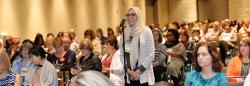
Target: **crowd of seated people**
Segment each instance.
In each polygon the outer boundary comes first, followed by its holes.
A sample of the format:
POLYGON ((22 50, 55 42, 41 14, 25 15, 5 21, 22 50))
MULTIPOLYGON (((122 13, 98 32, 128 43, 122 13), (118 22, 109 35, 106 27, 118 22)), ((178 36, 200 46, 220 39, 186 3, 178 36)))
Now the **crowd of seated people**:
MULTIPOLYGON (((165 81, 175 86, 183 85, 188 86, 222 85, 227 86, 230 84, 242 84, 249 85, 250 77, 249 73, 250 71, 250 37, 249 39, 250 33, 249 21, 244 20, 240 21, 226 19, 221 21, 207 21, 201 22, 179 23, 178 22, 168 23, 164 28, 157 24, 148 25, 152 32, 154 40, 154 59, 152 63, 155 77, 155 82, 165 81), (189 71, 185 70, 188 65, 189 71)), ((73 32, 59 32, 55 38, 53 33, 49 33, 45 36, 39 33, 36 35, 35 39, 27 39, 23 40, 18 35, 11 35, 5 40, 0 39, 0 64, 5 66, 0 66, 0 85, 12 85, 16 84, 17 86, 24 85, 37 86, 35 85, 50 86, 80 84, 85 82, 79 81, 83 76, 87 76, 83 72, 92 70, 104 74, 105 79, 111 79, 107 83, 117 86, 122 86, 125 84, 124 77, 124 67, 123 58, 120 51, 121 37, 115 34, 112 28, 107 28, 108 35, 104 36, 103 29, 99 28, 95 30, 89 28, 83 33, 84 37, 78 36, 73 32)), ((121 32, 118 27, 118 32, 121 32)))

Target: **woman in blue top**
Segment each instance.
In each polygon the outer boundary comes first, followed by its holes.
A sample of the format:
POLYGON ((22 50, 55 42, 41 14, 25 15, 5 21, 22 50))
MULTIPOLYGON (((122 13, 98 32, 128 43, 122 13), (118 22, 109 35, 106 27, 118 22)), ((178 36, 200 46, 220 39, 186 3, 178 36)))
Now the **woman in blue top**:
POLYGON ((28 69, 31 65, 30 57, 28 53, 30 49, 31 49, 33 45, 32 46, 32 42, 30 43, 28 43, 22 44, 19 50, 20 55, 17 56, 13 63, 12 68, 13 72, 14 72, 21 75, 21 76, 25 75, 26 72, 27 74, 28 70, 28 69))
POLYGON ((185 86, 229 86, 229 83, 227 77, 224 73, 221 72, 223 67, 223 65, 220 58, 219 49, 216 47, 211 45, 206 42, 200 42, 198 46, 194 51, 194 55, 193 62, 194 70, 189 73, 188 74, 185 81, 185 86))
POLYGON ((11 71, 11 66, 9 57, 7 53, 8 52, 3 51, 5 50, 0 50, 0 86, 21 86, 21 83, 20 76, 11 71))

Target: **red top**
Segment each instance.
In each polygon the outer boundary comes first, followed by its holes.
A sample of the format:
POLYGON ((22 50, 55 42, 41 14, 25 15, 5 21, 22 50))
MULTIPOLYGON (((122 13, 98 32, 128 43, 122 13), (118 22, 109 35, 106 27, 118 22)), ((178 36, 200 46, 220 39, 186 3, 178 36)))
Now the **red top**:
POLYGON ((110 71, 108 70, 110 67, 112 59, 112 57, 107 56, 104 60, 103 58, 102 65, 102 72, 109 77, 109 75, 110 71))

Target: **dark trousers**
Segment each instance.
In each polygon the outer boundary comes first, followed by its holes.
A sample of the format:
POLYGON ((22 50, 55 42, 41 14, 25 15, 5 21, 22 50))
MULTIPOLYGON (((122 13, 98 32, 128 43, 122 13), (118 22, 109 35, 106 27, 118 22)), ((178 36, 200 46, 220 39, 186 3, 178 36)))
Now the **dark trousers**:
POLYGON ((162 66, 163 65, 159 65, 154 67, 153 68, 155 78, 155 82, 163 81, 167 80, 166 77, 166 75, 164 75, 166 72, 166 67, 162 66))
POLYGON ((139 80, 133 81, 135 80, 130 80, 130 83, 126 83, 125 86, 149 86, 147 82, 145 83, 140 84, 140 81, 139 80))

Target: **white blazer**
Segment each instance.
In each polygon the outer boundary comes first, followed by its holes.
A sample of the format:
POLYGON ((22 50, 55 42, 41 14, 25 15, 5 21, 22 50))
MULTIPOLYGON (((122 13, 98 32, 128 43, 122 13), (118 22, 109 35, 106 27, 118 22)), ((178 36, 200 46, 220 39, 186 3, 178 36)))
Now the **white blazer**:
MULTIPOLYGON (((153 35, 151 29, 147 28, 149 27, 143 27, 145 28, 144 31, 141 32, 139 36, 140 36, 140 48, 139 52, 140 51, 138 57, 139 55, 138 62, 138 66, 142 65, 147 69, 141 74, 140 75, 140 83, 144 83, 148 82, 148 85, 153 85, 155 84, 155 80, 153 70, 152 62, 154 58, 154 44, 153 35)), ((123 60, 123 50, 121 50, 121 54, 120 56, 122 59, 121 58, 122 62, 123 63, 124 63, 123 60)), ((122 49, 122 43, 120 43, 120 49, 122 49)), ((129 79, 127 79, 128 84, 129 83, 129 79)), ((134 46, 133 48, 135 48, 134 46)))

